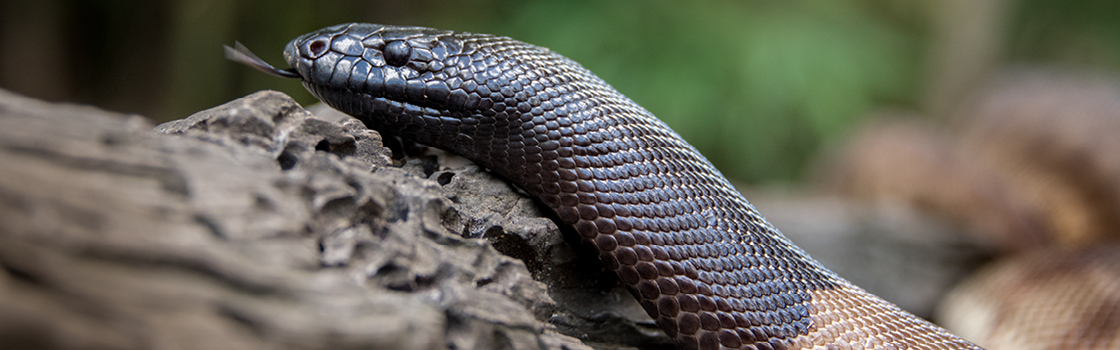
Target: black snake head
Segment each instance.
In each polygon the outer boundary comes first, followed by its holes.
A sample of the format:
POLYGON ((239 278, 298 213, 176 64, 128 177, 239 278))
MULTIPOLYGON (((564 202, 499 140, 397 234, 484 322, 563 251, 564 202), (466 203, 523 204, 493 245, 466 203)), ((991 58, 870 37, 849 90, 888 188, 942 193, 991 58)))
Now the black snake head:
POLYGON ((586 97, 620 95, 580 65, 546 49, 504 37, 424 28, 353 23, 327 27, 298 37, 287 44, 283 54, 292 69, 280 70, 262 62, 242 46, 226 51, 230 58, 276 76, 301 78, 305 87, 316 97, 334 108, 358 118, 371 128, 392 136, 400 136, 428 145, 451 150, 512 178, 540 169, 521 169, 521 164, 541 162, 540 152, 559 148, 560 133, 576 134, 587 132, 582 128, 571 129, 572 124, 595 117, 595 100, 586 97))
POLYGON ((289 42, 284 51, 285 60, 303 77, 309 90, 328 103, 347 112, 366 112, 359 106, 346 106, 354 99, 378 99, 386 102, 393 101, 415 106, 442 109, 464 109, 465 96, 461 94, 452 95, 453 88, 448 80, 447 71, 457 72, 456 67, 448 67, 446 60, 461 53, 461 41, 453 32, 417 27, 399 27, 370 24, 344 24, 325 28, 303 35, 289 42))

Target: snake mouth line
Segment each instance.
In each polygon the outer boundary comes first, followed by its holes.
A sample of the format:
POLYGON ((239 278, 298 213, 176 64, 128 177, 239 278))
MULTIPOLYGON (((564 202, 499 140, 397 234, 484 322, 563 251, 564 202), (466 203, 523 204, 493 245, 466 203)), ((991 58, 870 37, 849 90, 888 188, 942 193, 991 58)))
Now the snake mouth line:
POLYGON ((236 40, 233 48, 223 45, 226 59, 245 64, 267 74, 283 78, 303 78, 294 68, 284 69, 280 69, 273 66, 261 59, 253 53, 245 46, 236 40))
MULTIPOLYGON (((376 121, 388 116, 396 122, 404 122, 406 118, 396 119, 403 116, 437 116, 441 113, 435 109, 410 102, 381 95, 373 95, 368 92, 361 92, 340 88, 336 88, 305 82, 303 85, 313 96, 335 109, 356 117, 364 122, 376 121)), ((387 131, 384 127, 377 131, 387 131)))

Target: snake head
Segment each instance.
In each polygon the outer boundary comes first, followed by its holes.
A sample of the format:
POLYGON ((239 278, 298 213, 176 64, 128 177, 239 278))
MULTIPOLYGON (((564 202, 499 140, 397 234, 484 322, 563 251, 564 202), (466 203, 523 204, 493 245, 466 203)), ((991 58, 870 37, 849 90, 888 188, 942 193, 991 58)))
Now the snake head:
POLYGON ((462 52, 462 41, 454 32, 420 27, 403 27, 358 23, 327 27, 301 36, 289 42, 284 51, 284 58, 304 79, 309 89, 320 98, 332 105, 330 95, 344 92, 406 103, 418 106, 442 109, 455 109, 465 107, 452 98, 453 89, 448 72, 458 72, 458 67, 448 67, 449 60, 462 52))
MULTIPOLYGON (((604 113, 627 100, 580 65, 547 49, 500 36, 423 28, 354 23, 327 27, 298 37, 286 45, 284 56, 291 69, 279 70, 253 60, 240 60, 273 75, 298 76, 313 95, 334 108, 360 119, 367 127, 391 136, 399 136, 427 145, 448 149, 501 173, 511 164, 519 166, 535 159, 525 153, 539 154, 543 147, 556 148, 561 138, 599 127, 598 123, 574 125, 604 113)), ((520 168, 508 171, 524 173, 520 168)), ((244 57, 256 57, 243 52, 244 57)))

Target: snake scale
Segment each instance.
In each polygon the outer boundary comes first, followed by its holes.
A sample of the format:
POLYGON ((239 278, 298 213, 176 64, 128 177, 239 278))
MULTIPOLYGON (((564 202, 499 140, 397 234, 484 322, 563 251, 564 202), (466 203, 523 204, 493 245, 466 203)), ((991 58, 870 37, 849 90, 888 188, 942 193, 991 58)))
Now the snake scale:
POLYGON ((303 85, 322 102, 359 119, 372 129, 457 153, 499 174, 552 209, 563 222, 574 227, 584 242, 594 247, 605 266, 614 271, 658 325, 684 349, 976 349, 980 348, 855 286, 823 267, 769 224, 709 161, 660 120, 574 61, 543 48, 500 36, 422 28, 353 23, 328 27, 293 39, 283 52, 290 69, 273 68, 239 45, 226 56, 277 76, 303 79, 303 85))

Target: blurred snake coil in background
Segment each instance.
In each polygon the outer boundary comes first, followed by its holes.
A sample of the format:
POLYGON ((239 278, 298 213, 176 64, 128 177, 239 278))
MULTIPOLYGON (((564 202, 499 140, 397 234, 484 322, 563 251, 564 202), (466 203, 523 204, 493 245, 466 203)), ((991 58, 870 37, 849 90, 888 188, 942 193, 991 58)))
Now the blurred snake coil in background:
POLYGON ((940 128, 916 121, 900 120, 872 122, 829 164, 821 175, 821 186, 838 194, 875 201, 901 201, 960 223, 979 240, 998 251, 996 260, 956 287, 942 303, 936 316, 943 326, 990 349, 1112 349, 1120 347, 1120 250, 1115 244, 1120 220, 1120 158, 1116 135, 1120 134, 1120 81, 1082 73, 1022 67, 1005 71, 963 107, 952 127, 940 128))
POLYGON ((40 99, 86 103, 166 121, 263 89, 279 89, 307 104, 314 101, 297 83, 264 76, 224 61, 218 47, 236 40, 252 44, 267 61, 279 62, 279 48, 292 37, 326 25, 355 21, 427 26, 504 35, 549 48, 578 61, 672 126, 731 178, 746 184, 747 196, 769 217, 772 211, 748 192, 797 193, 795 197, 838 198, 849 206, 901 206, 950 223, 997 257, 948 296, 934 320, 989 349, 1120 349, 1120 250, 1113 248, 1120 226, 1120 91, 1116 72, 1120 67, 1120 5, 1107 2, 1022 0, 907 2, 836 1, 783 3, 708 1, 683 5, 668 1, 559 2, 477 1, 376 1, 232 1, 115 2, 15 1, 0 3, 0 45, 8 49, 0 58, 0 87, 40 99))

